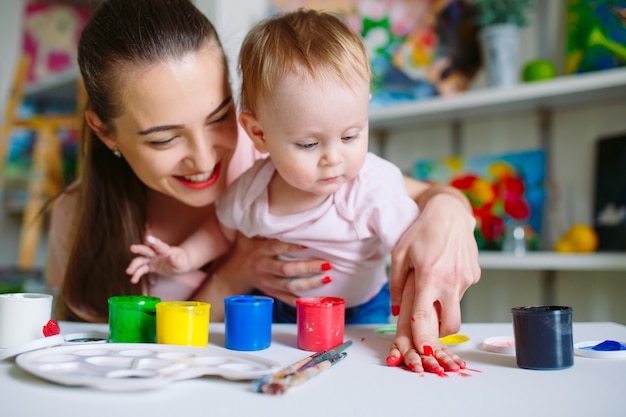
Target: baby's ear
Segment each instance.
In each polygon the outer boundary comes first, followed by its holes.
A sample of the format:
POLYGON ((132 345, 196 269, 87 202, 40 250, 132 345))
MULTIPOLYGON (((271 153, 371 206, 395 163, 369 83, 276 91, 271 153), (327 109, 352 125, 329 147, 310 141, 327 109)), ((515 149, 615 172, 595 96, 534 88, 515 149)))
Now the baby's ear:
POLYGON ((252 141, 256 149, 261 153, 267 153, 267 145, 264 137, 264 133, 261 125, 255 115, 249 112, 242 112, 239 117, 239 121, 241 125, 244 129, 252 141))

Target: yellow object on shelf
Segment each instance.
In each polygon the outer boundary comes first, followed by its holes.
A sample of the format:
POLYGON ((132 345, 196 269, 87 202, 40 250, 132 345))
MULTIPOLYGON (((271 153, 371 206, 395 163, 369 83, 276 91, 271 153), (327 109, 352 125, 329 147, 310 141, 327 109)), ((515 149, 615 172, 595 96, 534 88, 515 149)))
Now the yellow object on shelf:
POLYGON ((596 231, 591 226, 584 224, 574 224, 563 237, 556 242, 554 249, 556 252, 565 253, 589 253, 596 251, 598 244, 598 237, 596 231))

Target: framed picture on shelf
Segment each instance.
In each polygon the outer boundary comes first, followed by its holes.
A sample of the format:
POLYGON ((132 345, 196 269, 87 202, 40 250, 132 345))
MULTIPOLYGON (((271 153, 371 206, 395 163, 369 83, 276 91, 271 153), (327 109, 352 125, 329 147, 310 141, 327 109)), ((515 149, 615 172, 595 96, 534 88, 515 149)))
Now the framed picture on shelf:
POLYGON ((503 250, 507 228, 524 227, 527 249, 538 250, 542 219, 542 213, 545 196, 544 182, 545 176, 545 152, 541 150, 529 150, 503 154, 449 157, 416 161, 414 165, 414 177, 427 182, 451 185, 462 191, 470 201, 477 224, 475 234, 479 249, 484 250, 503 250))

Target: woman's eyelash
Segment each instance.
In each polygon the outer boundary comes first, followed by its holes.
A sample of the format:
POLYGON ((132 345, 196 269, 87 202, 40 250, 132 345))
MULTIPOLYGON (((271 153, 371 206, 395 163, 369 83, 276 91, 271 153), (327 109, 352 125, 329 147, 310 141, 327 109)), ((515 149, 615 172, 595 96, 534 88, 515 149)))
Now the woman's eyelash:
POLYGON ((152 141, 149 143, 155 146, 161 146, 166 145, 173 141, 175 138, 176 137, 173 137, 163 140, 152 141))
POLYGON ((231 109, 229 109, 216 119, 210 121, 209 124, 218 123, 226 120, 230 117, 231 113, 231 109))

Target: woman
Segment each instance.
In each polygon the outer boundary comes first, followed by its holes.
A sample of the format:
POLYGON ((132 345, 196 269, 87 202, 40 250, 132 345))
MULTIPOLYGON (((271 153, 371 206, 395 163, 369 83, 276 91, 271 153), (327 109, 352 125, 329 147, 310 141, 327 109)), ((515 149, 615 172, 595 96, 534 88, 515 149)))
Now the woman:
MULTIPOLYGON (((90 103, 84 117, 90 133, 83 144, 81 181, 71 187, 56 201, 51 225, 49 283, 62 288, 57 318, 106 322, 108 297, 115 294, 148 293, 166 299, 201 299, 212 303, 211 320, 223 320, 223 297, 257 289, 291 304, 295 303, 294 286, 309 288, 322 285, 326 261, 280 262, 276 255, 302 248, 276 241, 239 238, 227 256, 192 274, 174 277, 149 276, 138 286, 131 285, 124 271, 133 256, 128 247, 149 234, 178 245, 214 212, 214 203, 229 182, 253 163, 252 142, 244 138, 237 143, 236 111, 229 84, 225 54, 212 24, 187 0, 108 0, 100 6, 84 30, 79 44, 78 61, 90 103), (288 280, 292 276, 318 274, 304 280, 288 280)), ((422 214, 393 254, 392 299, 395 314, 402 302, 403 311, 424 310, 400 334, 408 335, 408 342, 397 343, 400 354, 420 360, 412 345, 421 346, 425 340, 410 337, 438 326, 432 303, 440 304, 441 332, 454 331, 460 324, 459 301, 465 290, 479 278, 472 218, 465 200, 455 190, 429 188, 423 183, 407 180, 407 189, 422 208, 422 214), (400 298, 410 269, 415 271, 415 287, 425 291, 413 302, 413 297, 400 298)))

